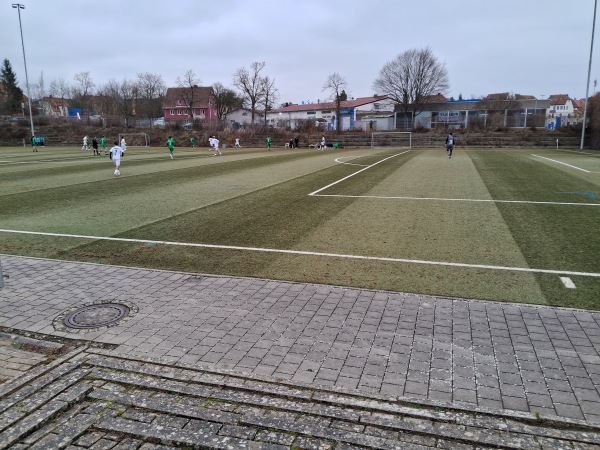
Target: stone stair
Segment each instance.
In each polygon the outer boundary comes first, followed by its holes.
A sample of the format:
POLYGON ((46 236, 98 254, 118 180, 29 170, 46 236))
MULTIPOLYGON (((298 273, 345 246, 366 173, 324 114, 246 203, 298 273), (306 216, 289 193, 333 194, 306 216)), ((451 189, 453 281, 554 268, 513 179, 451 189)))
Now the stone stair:
POLYGON ((525 413, 501 414, 479 410, 475 412, 431 404, 422 405, 379 396, 367 396, 347 391, 326 389, 306 384, 286 382, 271 378, 249 377, 225 371, 204 370, 193 366, 168 366, 157 360, 138 360, 114 355, 111 351, 82 347, 45 365, 34 368, 24 376, 0 386, 0 449, 143 449, 199 448, 206 449, 388 449, 423 450, 436 448, 455 449, 600 449, 600 428, 581 421, 567 420, 542 420, 525 413))

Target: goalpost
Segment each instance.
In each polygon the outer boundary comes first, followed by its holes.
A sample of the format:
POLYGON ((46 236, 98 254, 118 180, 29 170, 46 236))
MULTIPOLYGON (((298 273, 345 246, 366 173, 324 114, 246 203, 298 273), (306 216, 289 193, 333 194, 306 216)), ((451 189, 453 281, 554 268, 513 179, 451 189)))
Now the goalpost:
POLYGON ((150 142, 147 133, 119 133, 118 138, 119 144, 124 136, 126 141, 127 147, 140 146, 148 147, 150 142))
POLYGON ((400 148, 412 148, 412 132, 389 132, 383 131, 381 132, 372 132, 371 139, 371 148, 393 147, 400 148))

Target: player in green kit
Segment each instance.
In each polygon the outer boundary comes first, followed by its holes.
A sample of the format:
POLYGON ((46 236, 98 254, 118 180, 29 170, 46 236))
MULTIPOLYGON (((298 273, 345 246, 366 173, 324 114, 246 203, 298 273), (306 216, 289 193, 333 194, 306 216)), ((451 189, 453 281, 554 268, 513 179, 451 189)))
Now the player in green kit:
POLYGON ((266 140, 266 145, 268 150, 270 151, 272 140, 272 138, 271 137, 267 137, 266 140))
POLYGON ((105 136, 102 136, 100 140, 100 142, 103 152, 104 155, 107 155, 106 146, 106 140, 105 136))
POLYGON ((174 155, 174 147, 175 145, 174 138, 171 136, 170 135, 167 141, 167 145, 169 149, 170 154, 170 158, 173 159, 174 155))
POLYGON ((190 139, 190 143, 192 148, 195 148, 195 138, 192 136, 190 139))

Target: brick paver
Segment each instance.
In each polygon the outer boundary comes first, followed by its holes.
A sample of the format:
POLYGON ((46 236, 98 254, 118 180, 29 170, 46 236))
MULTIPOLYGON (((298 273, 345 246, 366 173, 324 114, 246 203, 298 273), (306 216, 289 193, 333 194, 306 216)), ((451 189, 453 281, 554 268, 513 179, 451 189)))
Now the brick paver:
POLYGON ((466 408, 500 409, 582 420, 600 424, 600 312, 443 298, 419 295, 257 279, 205 276, 8 256, 2 256, 2 270, 7 277, 0 293, 0 326, 17 330, 111 344, 116 354, 244 373, 333 388, 349 389, 367 394, 381 394, 425 402, 440 402, 466 408), (101 301, 128 302, 137 307, 131 316, 112 327, 77 332, 60 325, 56 319, 73 308, 101 301))
POLYGON ((600 449, 600 426, 573 420, 556 419, 541 421, 526 413, 495 414, 465 411, 440 406, 416 405, 381 395, 343 392, 295 383, 182 366, 168 368, 147 360, 139 360, 105 350, 82 347, 28 373, 32 378, 28 384, 16 380, 3 385, 0 391, 0 449, 31 449, 150 450, 183 448, 280 450, 373 449, 432 450, 436 449, 473 450, 512 449, 517 450, 600 449))

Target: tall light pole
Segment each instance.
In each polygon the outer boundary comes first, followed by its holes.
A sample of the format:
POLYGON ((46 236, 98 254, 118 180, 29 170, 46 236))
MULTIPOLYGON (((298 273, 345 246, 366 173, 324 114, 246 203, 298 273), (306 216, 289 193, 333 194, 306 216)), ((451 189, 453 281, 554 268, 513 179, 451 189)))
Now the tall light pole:
POLYGON ((28 80, 28 75, 26 61, 24 44, 22 27, 20 11, 21 9, 25 9, 25 5, 17 3, 12 5, 12 7, 17 9, 18 13, 22 46, 24 63, 26 80, 26 84, 29 108, 30 120, 31 129, 31 133, 32 139, 35 135, 33 121, 32 113, 32 109, 31 102, 32 102, 28 80))
POLYGON ((587 109, 589 93, 589 89, 591 70, 592 63, 593 45, 595 29, 596 14, 597 4, 597 0, 595 0, 594 5, 593 23, 590 49, 590 53, 588 71, 585 102, 583 118, 582 127, 582 133, 581 137, 580 150, 583 149, 585 133, 586 123, 587 109))

